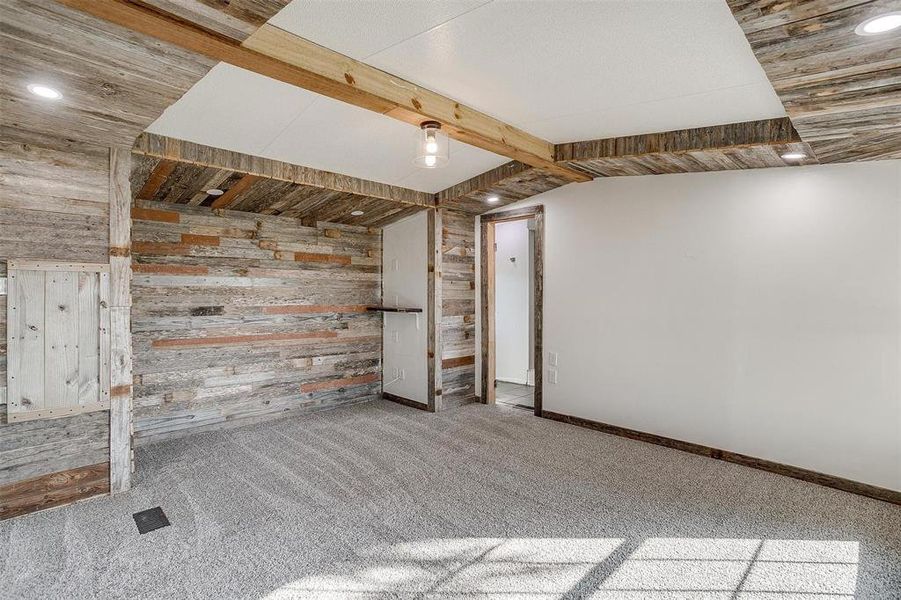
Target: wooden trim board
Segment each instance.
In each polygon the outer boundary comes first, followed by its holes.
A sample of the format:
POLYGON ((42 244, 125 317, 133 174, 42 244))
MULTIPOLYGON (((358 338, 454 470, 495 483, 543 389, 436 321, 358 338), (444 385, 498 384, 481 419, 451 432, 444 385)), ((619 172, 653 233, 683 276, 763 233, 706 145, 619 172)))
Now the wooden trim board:
POLYGON ((552 420, 591 429, 605 433, 665 447, 753 468, 827 487, 895 504, 901 505, 901 492, 888 489, 814 471, 698 444, 609 424, 588 419, 549 411, 542 411, 539 416, 552 420))
POLYGON ((80 500, 109 493, 109 464, 105 462, 41 476, 0 486, 0 520, 12 518, 40 510, 66 505, 80 500))
POLYGON ((441 410, 443 378, 443 369, 441 359, 442 341, 441 332, 442 310, 442 232, 443 222, 441 210, 432 209, 428 211, 427 222, 427 271, 427 302, 428 306, 427 317, 427 381, 428 409, 433 412, 441 410))
POLYGON ((387 392, 383 392, 382 395, 383 399, 387 400, 406 406, 428 412, 435 412, 434 408, 426 404, 387 392))
POLYGON ((31 260, 15 259, 7 261, 7 269, 10 270, 16 269, 20 270, 39 271, 59 271, 109 273, 110 269, 109 264, 99 263, 77 263, 59 262, 40 260, 31 260))
POLYGON ((78 414, 109 410, 111 405, 108 399, 97 403, 83 404, 76 406, 62 406, 53 408, 30 411, 18 413, 10 411, 7 415, 7 421, 10 423, 27 422, 28 421, 69 417, 78 414))
POLYGON ((496 400, 495 389, 493 383, 496 378, 495 365, 495 293, 494 284, 495 272, 494 225, 499 222, 529 219, 535 219, 534 277, 533 284, 534 306, 534 337, 533 356, 534 378, 534 414, 539 417, 542 413, 543 391, 543 295, 544 213, 542 204, 500 212, 481 215, 480 227, 481 311, 481 393, 478 401, 487 404, 494 404, 496 400))

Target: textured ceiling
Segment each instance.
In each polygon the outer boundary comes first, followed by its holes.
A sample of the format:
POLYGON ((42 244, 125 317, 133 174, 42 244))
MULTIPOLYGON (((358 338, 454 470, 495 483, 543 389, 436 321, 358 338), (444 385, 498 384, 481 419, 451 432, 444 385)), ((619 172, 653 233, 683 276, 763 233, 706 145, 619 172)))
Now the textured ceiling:
MULTIPOLYGON (((317 2, 295 0, 270 19, 272 24, 448 96, 556 143, 779 117, 785 113, 727 6, 720 0, 633 0, 578 1, 450 0, 445 2, 344 0, 317 2)), ((504 164, 508 159, 453 141, 449 166, 427 171, 412 166, 416 129, 406 124, 229 66, 220 64, 149 128, 153 133, 433 193, 504 164)))

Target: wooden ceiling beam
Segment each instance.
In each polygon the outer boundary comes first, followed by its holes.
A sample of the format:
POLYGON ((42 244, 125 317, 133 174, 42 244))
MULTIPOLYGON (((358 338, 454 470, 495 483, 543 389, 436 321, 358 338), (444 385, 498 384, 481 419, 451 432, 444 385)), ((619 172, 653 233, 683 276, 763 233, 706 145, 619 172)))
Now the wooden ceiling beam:
POLYGON ((558 161, 571 161, 633 157, 662 154, 675 154, 692 152, 733 150, 763 145, 782 145, 802 142, 788 118, 779 118, 665 132, 557 144, 555 153, 558 161))
POLYGON ((450 187, 436 194, 439 208, 447 208, 473 214, 480 214, 493 209, 513 203, 567 184, 570 182, 543 169, 538 169, 516 161, 512 161, 450 187))
MULTIPOLYGON (((802 141, 788 118, 781 118, 665 132, 558 144, 555 149, 555 157, 571 168, 582 170, 594 177, 620 176, 712 171, 786 166, 790 164, 810 164, 816 162, 810 147, 802 141), (784 152, 804 152, 809 158, 788 163, 780 157, 784 152)), ((546 172, 514 161, 438 192, 438 206, 477 214, 557 188, 568 183, 546 172), (490 196, 497 196, 497 201, 487 202, 490 196)))
POLYGON ((434 205, 433 194, 316 169, 203 145, 144 132, 136 141, 131 152, 141 155, 184 163, 253 175, 346 193, 388 200, 405 204, 430 207, 434 205))
POLYGON ((425 120, 440 121, 448 135, 460 141, 548 171, 572 181, 587 181, 591 177, 554 162, 554 145, 458 102, 270 25, 265 25, 241 43, 136 1, 118 0, 56 0, 64 5, 208 57, 415 125, 425 120))

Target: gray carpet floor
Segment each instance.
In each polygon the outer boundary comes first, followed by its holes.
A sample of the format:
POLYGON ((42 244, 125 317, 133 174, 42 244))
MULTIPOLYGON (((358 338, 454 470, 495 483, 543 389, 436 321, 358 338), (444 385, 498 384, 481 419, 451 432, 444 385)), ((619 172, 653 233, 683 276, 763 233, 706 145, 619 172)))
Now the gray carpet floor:
POLYGON ((524 410, 473 405, 436 415, 380 401, 139 448, 137 481, 132 492, 0 522, 0 597, 5 599, 156 598, 188 599, 401 598, 589 598, 597 600, 836 600, 850 598, 901 599, 901 507, 729 464, 534 417, 524 410), (161 505, 173 525, 139 536, 131 514, 161 505))

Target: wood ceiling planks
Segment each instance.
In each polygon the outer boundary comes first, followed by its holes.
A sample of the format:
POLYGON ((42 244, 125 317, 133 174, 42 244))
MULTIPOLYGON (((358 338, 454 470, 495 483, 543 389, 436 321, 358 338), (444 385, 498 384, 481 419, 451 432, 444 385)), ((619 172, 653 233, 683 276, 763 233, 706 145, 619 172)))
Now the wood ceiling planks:
POLYGON ((214 61, 46 0, 3 0, 0 4, 0 75, 0 127, 4 140, 58 147, 62 144, 76 145, 86 143, 98 145, 131 147, 135 137, 181 96, 214 65, 214 61), (62 101, 46 101, 30 94, 25 87, 30 83, 42 83, 59 89, 63 95, 62 101))
POLYGON ((470 214, 480 214, 511 203, 516 202, 567 184, 572 182, 554 175, 542 169, 537 169, 516 161, 512 161, 442 191, 438 195, 438 203, 440 207, 453 209, 470 214), (497 197, 496 202, 488 202, 491 197, 497 197))
POLYGON ((901 0, 840 1, 758 0, 728 0, 729 5, 799 134, 809 144, 820 162, 838 162, 901 158, 901 39, 897 31, 881 35, 860 36, 855 33, 856 26, 869 18, 888 12, 901 10, 901 0))
POLYGON ((411 214, 432 207, 432 203, 420 204, 358 194, 258 175, 136 154, 134 158, 131 180, 133 190, 139 190, 135 199, 183 205, 206 206, 212 209, 227 209, 245 212, 297 218, 312 222, 323 221, 371 227, 380 227, 411 214), (211 180, 217 181, 224 194, 218 197, 205 194, 211 180), (363 211, 363 215, 352 215, 352 211, 363 211))
POLYGON ((358 195, 381 198, 397 202, 425 206, 433 206, 433 195, 410 189, 269 159, 221 149, 144 132, 135 142, 133 152, 147 156, 248 174, 258 175, 265 178, 276 179, 358 195))

